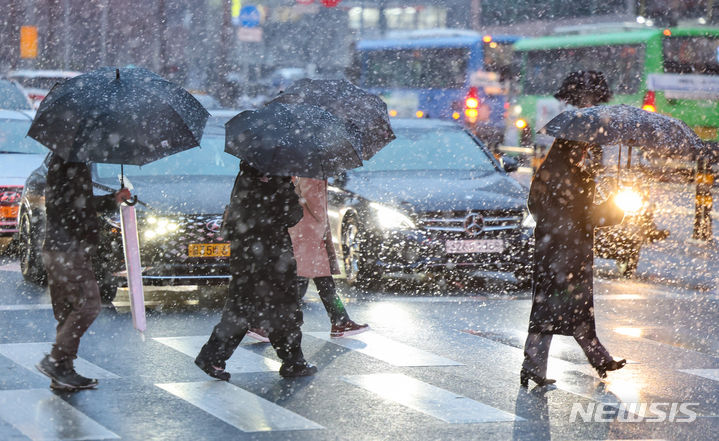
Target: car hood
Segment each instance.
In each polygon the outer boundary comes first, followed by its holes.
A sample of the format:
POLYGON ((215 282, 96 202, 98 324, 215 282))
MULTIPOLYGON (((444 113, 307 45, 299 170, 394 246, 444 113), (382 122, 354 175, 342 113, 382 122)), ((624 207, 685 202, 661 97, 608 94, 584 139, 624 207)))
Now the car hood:
POLYGON ((435 171, 349 172, 343 188, 367 200, 394 206, 403 206, 417 213, 439 211, 500 210, 521 210, 526 207, 527 191, 516 181, 500 172, 479 172, 438 170, 435 171))
MULTIPOLYGON (((236 176, 185 176, 139 177, 130 177, 128 180, 133 187, 132 194, 137 196, 139 200, 145 203, 147 207, 138 204, 137 209, 148 209, 159 214, 222 214, 225 206, 229 203, 231 190, 236 176)), ((117 180, 108 181, 98 180, 99 183, 115 188, 119 187, 117 180)))
POLYGON ((31 173, 41 165, 46 155, 44 154, 7 153, 9 154, 0 154, 0 162, 2 165, 0 172, 0 185, 24 185, 26 180, 31 173))

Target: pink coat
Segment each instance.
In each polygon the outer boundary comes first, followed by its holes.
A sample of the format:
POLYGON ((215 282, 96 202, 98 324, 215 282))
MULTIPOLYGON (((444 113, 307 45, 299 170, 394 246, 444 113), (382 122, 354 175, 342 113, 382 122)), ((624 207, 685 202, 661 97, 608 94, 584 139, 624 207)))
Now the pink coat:
POLYGON ((328 276, 341 273, 334 249, 327 210, 327 181, 305 178, 297 178, 295 182, 295 190, 300 197, 304 212, 302 220, 294 226, 288 229, 292 240, 295 258, 297 262, 297 276, 311 278, 328 276))

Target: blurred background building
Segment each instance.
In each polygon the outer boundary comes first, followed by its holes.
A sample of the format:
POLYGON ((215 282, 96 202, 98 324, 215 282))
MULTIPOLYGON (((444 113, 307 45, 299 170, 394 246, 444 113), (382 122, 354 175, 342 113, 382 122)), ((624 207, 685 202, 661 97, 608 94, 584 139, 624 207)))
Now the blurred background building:
POLYGON ((474 29, 483 32, 530 36, 550 33, 555 27, 601 22, 636 22, 638 15, 664 26, 687 20, 714 23, 719 12, 714 0, 412 0, 29 0, 1 0, 3 13, 0 22, 0 73, 19 68, 40 69, 88 70, 103 65, 138 65, 147 67, 190 88, 212 92, 226 100, 240 93, 252 93, 252 84, 277 85, 306 74, 330 77, 341 76, 351 59, 352 43, 361 37, 379 36, 389 31, 403 29, 456 28, 474 29), (23 27, 35 29, 24 36, 34 41, 20 41, 23 27), (23 53, 20 48, 33 44, 37 50, 23 53))

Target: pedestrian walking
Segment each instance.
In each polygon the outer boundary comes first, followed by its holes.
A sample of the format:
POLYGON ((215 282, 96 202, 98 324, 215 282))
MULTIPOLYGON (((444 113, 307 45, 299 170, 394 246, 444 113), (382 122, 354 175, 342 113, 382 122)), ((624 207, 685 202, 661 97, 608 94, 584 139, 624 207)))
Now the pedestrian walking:
POLYGON ((250 328, 259 328, 267 330, 269 340, 282 362, 279 374, 284 377, 297 377, 315 374, 318 369, 305 361, 301 347, 303 317, 297 294, 296 266, 289 234, 287 229, 300 221, 303 212, 290 177, 272 176, 262 173, 243 160, 231 194, 231 198, 224 226, 231 243, 230 264, 231 280, 221 319, 195 360, 196 365, 212 377, 227 381, 231 374, 225 370, 225 364, 250 328))
POLYGON ((300 197, 304 215, 301 221, 289 230, 297 263, 299 294, 300 298, 305 295, 310 278, 314 282, 331 322, 330 338, 339 338, 364 332, 370 328, 368 324, 358 324, 351 320, 342 302, 337 293, 335 283, 332 275, 341 273, 334 248, 327 209, 327 180, 307 178, 295 178, 296 191, 300 197))
POLYGON ((621 222, 624 213, 614 204, 612 197, 600 205, 594 204, 595 187, 594 180, 594 168, 589 163, 591 144, 556 138, 545 161, 536 172, 530 187, 528 207, 536 222, 533 270, 533 299, 527 339, 524 350, 524 361, 520 376, 521 384, 526 387, 530 379, 539 385, 552 384, 555 380, 546 378, 547 363, 552 336, 556 334, 573 336, 601 378, 606 378, 606 372, 624 367, 626 360, 615 361, 598 339, 596 334, 593 299, 593 249, 595 228, 621 222))
POLYGON ((50 352, 36 366, 39 371, 50 378, 52 389, 71 390, 94 388, 98 383, 97 379, 86 378, 75 371, 74 364, 81 338, 99 314, 101 307, 101 297, 92 264, 92 259, 99 241, 99 225, 97 211, 115 210, 119 203, 130 198, 130 192, 124 187, 114 194, 103 196, 94 196, 90 168, 87 163, 66 161, 53 152, 48 165, 45 193, 46 226, 42 257, 47 276, 53 311, 57 324, 55 341, 50 352))

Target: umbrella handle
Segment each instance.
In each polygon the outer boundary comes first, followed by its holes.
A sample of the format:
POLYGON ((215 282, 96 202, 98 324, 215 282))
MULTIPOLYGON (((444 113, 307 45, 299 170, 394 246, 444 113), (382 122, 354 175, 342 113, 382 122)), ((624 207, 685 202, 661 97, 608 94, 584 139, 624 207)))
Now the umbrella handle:
POLYGON ((131 199, 124 199, 124 203, 129 206, 133 206, 137 204, 138 203, 138 199, 136 195, 133 195, 131 199))

